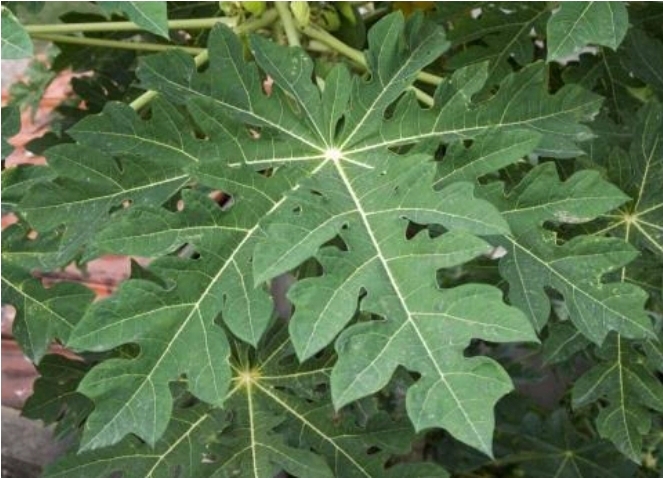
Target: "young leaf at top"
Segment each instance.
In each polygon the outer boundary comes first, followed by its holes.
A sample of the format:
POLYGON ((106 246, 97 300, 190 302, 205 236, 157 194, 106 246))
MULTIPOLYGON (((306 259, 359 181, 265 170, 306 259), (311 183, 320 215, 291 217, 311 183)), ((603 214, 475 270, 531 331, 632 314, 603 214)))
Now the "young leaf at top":
POLYGON ((624 38, 628 28, 628 12, 623 2, 593 2, 561 2, 558 11, 554 12, 548 22, 547 30, 548 42, 547 62, 555 61, 577 53, 584 47, 588 45, 601 45, 616 50, 624 38))

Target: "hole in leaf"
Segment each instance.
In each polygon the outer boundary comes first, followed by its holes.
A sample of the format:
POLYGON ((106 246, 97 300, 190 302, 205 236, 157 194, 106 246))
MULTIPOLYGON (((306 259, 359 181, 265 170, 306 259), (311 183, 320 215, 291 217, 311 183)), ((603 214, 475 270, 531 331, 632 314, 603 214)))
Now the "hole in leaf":
POLYGON ((272 77, 268 75, 267 75, 265 79, 263 80, 262 85, 263 90, 264 94, 268 97, 272 95, 274 81, 272 77))
POLYGON ((299 206, 297 206, 292 209, 292 213, 298 216, 301 215, 302 212, 302 208, 299 206))
MULTIPOLYGON (((408 241, 413 238, 423 230, 427 229, 425 225, 419 224, 412 221, 408 221, 408 223, 405 229, 405 236, 408 241)), ((401 219, 407 220, 407 218, 401 215, 401 219)))
POLYGON ((16 315, 16 309, 13 305, 9 304, 3 304, 1 310, 2 334, 4 335, 6 334, 11 335, 12 325, 14 319, 16 315))
POLYGON ((335 136, 337 137, 341 135, 344 129, 345 125, 345 117, 341 117, 337 122, 336 126, 335 127, 335 136))
POLYGON ((28 239, 33 241, 37 239, 39 235, 37 231, 33 229, 29 231, 26 236, 27 238, 28 239))
POLYGON ((437 148, 434 153, 434 158, 437 162, 438 161, 442 160, 445 156, 447 151, 447 145, 445 144, 440 144, 437 148))
POLYGON ((381 450, 382 449, 376 446, 371 446, 366 450, 366 454, 369 455, 373 455, 379 453, 381 450))
MULTIPOLYGON (((326 242, 323 246, 328 247, 334 247, 342 251, 348 251, 349 249, 346 243, 340 235, 338 235, 326 242)), ((347 227, 342 227, 342 229, 347 229, 347 227)))

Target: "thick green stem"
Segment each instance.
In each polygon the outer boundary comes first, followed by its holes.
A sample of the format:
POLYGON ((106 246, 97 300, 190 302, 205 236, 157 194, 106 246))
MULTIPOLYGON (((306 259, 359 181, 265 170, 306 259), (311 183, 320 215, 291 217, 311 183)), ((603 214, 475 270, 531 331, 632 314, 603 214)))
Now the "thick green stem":
MULTIPOLYGON (((275 10, 269 9, 263 13, 260 17, 251 20, 236 27, 235 30, 237 34, 240 34, 258 30, 267 26, 274 22, 278 16, 275 10)), ((150 89, 130 103, 130 107, 137 111, 139 110, 151 102, 159 93, 150 89)), ((205 64, 209 59, 209 51, 205 48, 202 52, 194 57, 194 62, 197 68, 205 64)))
POLYGON ((158 96, 158 92, 153 90, 149 90, 142 94, 129 104, 130 107, 136 111, 140 110, 158 96))
POLYGON ((152 43, 135 42, 111 40, 68 35, 50 34, 34 34, 31 36, 35 39, 48 41, 58 43, 64 43, 91 46, 133 50, 158 52, 176 49, 192 54, 199 54, 206 49, 202 48, 152 43))
MULTIPOLYGON (((132 22, 126 20, 121 22, 104 22, 82 23, 53 24, 39 25, 25 25, 24 28, 28 33, 33 34, 68 33, 89 32, 106 32, 129 31, 139 31, 145 29, 132 22)), ((210 28, 218 23, 222 23, 232 27, 236 26, 236 19, 227 17, 214 17, 210 18, 175 20, 168 21, 168 29, 205 29, 210 28)))
POLYGON ((294 20, 289 9, 289 2, 281 1, 276 1, 275 6, 282 23, 290 46, 301 46, 297 29, 294 24, 294 20))
POLYGON ((434 98, 429 95, 420 89, 413 86, 411 86, 407 89, 414 91, 415 95, 420 102, 425 104, 428 106, 433 106, 434 104, 434 98))
MULTIPOLYGON (((325 44, 365 68, 368 66, 365 58, 362 52, 351 47, 342 42, 324 30, 313 26, 307 26, 302 29, 303 33, 309 37, 317 40, 325 44)), ((437 86, 442 82, 442 78, 426 72, 420 72, 417 76, 417 80, 429 84, 437 86)))

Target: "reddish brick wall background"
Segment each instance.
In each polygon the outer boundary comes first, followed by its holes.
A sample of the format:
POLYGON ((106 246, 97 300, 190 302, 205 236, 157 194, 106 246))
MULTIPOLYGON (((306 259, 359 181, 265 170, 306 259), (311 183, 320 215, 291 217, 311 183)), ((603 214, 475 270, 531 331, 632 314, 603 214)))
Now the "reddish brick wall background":
MULTIPOLYGON (((32 363, 25 357, 12 337, 12 326, 14 314, 13 307, 3 304, 2 313, 2 405, 20 408, 32 391, 32 385, 37 373, 32 363)), ((23 163, 42 164, 46 162, 45 158, 33 155, 24 148, 30 140, 41 136, 48 131, 54 108, 71 92, 69 84, 72 74, 64 74, 56 78, 46 92, 33 119, 30 112, 23 112, 21 119, 21 132, 9 142, 16 148, 5 163, 8 168, 23 163)), ((60 281, 64 280, 82 283, 94 290, 98 297, 106 296, 114 290, 119 282, 128 277, 130 270, 129 258, 116 256, 108 256, 91 262, 84 273, 71 266, 60 272, 48 274, 44 281, 60 281)), ((5 106, 9 100, 8 90, 12 83, 22 79, 22 72, 28 63, 21 61, 12 61, 2 60, 2 105, 5 106)), ((16 217, 9 214, 2 217, 2 230, 16 221, 16 217)), ((51 351, 62 354, 62 348, 54 345, 51 351)))

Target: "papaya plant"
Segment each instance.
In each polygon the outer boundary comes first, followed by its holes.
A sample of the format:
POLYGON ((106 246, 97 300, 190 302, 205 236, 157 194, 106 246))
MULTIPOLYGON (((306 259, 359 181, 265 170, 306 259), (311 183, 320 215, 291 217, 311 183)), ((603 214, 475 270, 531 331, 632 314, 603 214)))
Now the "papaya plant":
MULTIPOLYGON (((125 476, 138 477, 653 477, 663 472, 663 89, 663 5, 655 3, 595 2, 500 3, 442 2, 106 2, 71 4, 56 23, 43 23, 42 2, 10 2, 2 8, 2 59, 28 57, 45 40, 58 47, 49 68, 88 72, 72 84, 76 100, 58 107, 60 128, 27 146, 45 155, 47 164, 3 167, 3 210, 19 220, 3 232, 2 302, 16 308, 13 335, 41 374, 22 414, 51 424, 75 446, 44 472, 47 477, 125 476), (107 253, 145 258, 110 297, 95 301, 86 286, 65 281, 46 288, 41 278, 73 263, 79 267, 107 253), (76 358, 48 353, 53 342, 64 345, 76 358)), ((3 161, 18 130, 20 100, 2 109, 3 161)))

